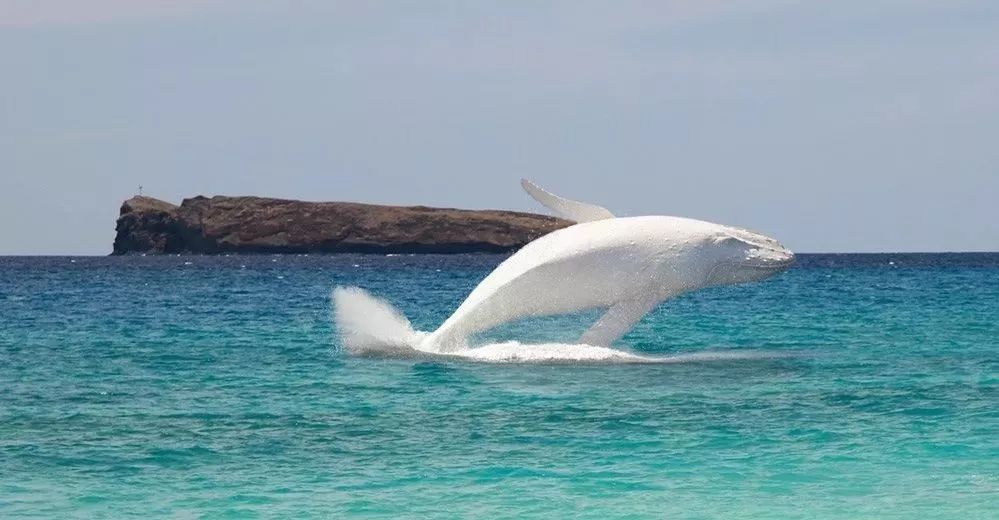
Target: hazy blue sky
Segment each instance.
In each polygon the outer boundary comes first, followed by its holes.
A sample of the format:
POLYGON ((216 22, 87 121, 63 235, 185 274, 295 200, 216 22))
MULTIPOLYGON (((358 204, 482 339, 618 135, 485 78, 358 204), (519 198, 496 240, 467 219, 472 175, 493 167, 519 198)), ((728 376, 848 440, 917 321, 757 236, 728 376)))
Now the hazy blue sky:
POLYGON ((0 254, 109 253, 119 204, 142 184, 150 195, 173 201, 198 194, 249 194, 306 199, 538 210, 517 185, 523 175, 558 193, 601 204, 622 215, 674 214, 757 228, 802 251, 999 250, 999 1, 871 0, 825 2, 673 0, 650 2, 374 2, 222 0, 0 0, 0 254))

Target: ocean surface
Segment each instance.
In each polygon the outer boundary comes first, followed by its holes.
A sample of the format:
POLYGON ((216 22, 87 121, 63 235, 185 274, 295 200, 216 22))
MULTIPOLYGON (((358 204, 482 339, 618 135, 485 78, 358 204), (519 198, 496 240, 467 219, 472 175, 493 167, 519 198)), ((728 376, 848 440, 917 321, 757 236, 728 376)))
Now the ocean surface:
POLYGON ((560 350, 561 359, 529 363, 531 343, 573 342, 596 314, 537 319, 506 326, 475 340, 503 351, 480 359, 427 359, 381 355, 363 358, 342 352, 331 319, 330 292, 337 285, 364 287, 401 309, 419 330, 433 330, 503 256, 228 256, 0 258, 0 518, 336 518, 348 516, 399 518, 836 518, 999 519, 999 254, 879 255, 802 255, 795 268, 763 283, 705 290, 664 303, 623 339, 619 347, 656 363, 634 363, 618 358, 574 360, 570 345, 560 350))

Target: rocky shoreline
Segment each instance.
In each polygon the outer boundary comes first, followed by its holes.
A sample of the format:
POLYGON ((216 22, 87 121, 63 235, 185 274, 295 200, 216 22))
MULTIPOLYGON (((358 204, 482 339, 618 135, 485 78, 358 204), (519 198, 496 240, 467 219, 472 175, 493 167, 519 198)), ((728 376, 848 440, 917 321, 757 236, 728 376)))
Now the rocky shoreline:
POLYGON ((147 196, 135 196, 121 205, 112 255, 193 253, 198 254, 236 253, 494 253, 513 251, 538 237, 572 223, 556 218, 528 213, 493 210, 467 210, 418 206, 406 207, 343 202, 313 202, 257 197, 199 196, 183 200, 180 206, 147 196))

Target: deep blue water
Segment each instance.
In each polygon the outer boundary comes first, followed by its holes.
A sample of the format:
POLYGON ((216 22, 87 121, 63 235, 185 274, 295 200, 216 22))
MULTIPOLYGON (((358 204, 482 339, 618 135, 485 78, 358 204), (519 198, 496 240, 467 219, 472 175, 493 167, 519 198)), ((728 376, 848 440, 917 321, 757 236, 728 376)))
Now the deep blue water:
MULTIPOLYGON (((706 290, 665 303, 621 341, 628 349, 653 355, 709 351, 781 353, 777 356, 654 365, 538 365, 357 358, 340 352, 330 318, 329 292, 335 284, 363 286, 401 308, 420 329, 434 329, 502 256, 309 256, 0 258, 0 518, 241 517, 339 517, 343 516, 521 518, 998 518, 999 503, 999 254, 803 255, 797 267, 764 283, 706 290)), ((494 332, 495 339, 573 340, 586 325, 586 316, 524 322, 494 332)))

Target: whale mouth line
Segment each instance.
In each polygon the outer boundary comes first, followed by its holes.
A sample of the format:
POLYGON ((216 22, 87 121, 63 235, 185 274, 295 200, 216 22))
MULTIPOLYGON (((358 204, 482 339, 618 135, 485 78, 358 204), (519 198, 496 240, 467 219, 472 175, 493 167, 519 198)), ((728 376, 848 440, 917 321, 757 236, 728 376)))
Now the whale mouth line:
POLYGON ((725 264, 731 266, 749 268, 772 270, 779 270, 788 268, 795 264, 797 259, 792 252, 785 250, 755 250, 748 256, 744 259, 727 262, 725 264))
POLYGON ((774 270, 784 269, 793 266, 797 261, 793 258, 790 259, 777 261, 769 261, 765 263, 750 261, 738 263, 739 266, 759 269, 774 270))

